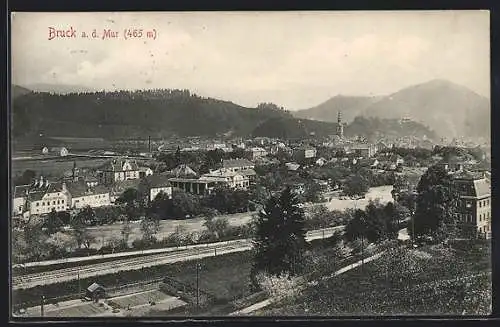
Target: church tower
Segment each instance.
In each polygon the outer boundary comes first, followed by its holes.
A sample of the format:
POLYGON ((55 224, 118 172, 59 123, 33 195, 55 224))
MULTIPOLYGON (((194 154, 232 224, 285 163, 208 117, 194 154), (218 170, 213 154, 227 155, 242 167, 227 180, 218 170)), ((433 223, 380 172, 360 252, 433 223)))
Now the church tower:
POLYGON ((338 119, 337 132, 337 136, 342 139, 344 138, 344 132, 343 128, 342 115, 340 110, 338 113, 338 119))

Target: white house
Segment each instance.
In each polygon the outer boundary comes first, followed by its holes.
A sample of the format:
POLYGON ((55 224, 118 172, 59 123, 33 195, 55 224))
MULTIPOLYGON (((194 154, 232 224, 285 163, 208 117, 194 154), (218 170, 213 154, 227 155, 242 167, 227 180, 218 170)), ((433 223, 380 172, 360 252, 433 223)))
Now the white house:
POLYGON ((164 175, 149 175, 143 178, 142 178, 140 183, 139 188, 143 194, 147 194, 148 198, 148 201, 152 201, 156 198, 158 194, 162 192, 168 196, 168 198, 172 198, 172 187, 169 181, 169 177, 164 175))
POLYGON ((221 168, 222 169, 215 170, 201 176, 199 180, 206 181, 212 181, 220 183, 230 188, 236 188, 245 189, 249 187, 249 177, 243 174, 236 172, 231 171, 221 168))
POLYGON ((67 190, 70 203, 70 208, 80 209, 87 206, 94 207, 108 206, 111 205, 110 195, 110 191, 106 187, 100 186, 90 186, 83 180, 73 182, 63 183, 63 187, 67 190))
POLYGON ((43 147, 41 151, 43 155, 44 154, 49 154, 49 149, 47 147, 43 147))
POLYGON ((153 175, 153 170, 151 168, 147 167, 140 167, 139 170, 139 177, 142 178, 153 175))
POLYGON ((41 175, 40 179, 35 181, 29 186, 27 198, 27 208, 31 216, 34 214, 38 215, 47 214, 54 210, 59 212, 69 209, 70 205, 70 196, 66 188, 64 183, 59 182, 53 183, 45 179, 45 181, 41 175))
POLYGON ((231 159, 227 160, 223 160, 222 165, 224 169, 235 172, 244 170, 253 169, 255 168, 255 164, 252 162, 248 160, 244 159, 231 159))

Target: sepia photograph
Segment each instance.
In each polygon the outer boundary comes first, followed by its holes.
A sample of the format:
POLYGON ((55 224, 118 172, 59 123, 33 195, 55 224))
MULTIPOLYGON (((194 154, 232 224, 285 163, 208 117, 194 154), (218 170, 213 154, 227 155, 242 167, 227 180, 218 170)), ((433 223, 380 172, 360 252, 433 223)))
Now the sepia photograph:
POLYGON ((400 11, 24 12, 11 12, 10 203, 10 263, 11 317, 15 320, 139 317, 143 318, 208 317, 261 317, 486 316, 492 313, 491 211, 490 12, 485 10, 400 11))

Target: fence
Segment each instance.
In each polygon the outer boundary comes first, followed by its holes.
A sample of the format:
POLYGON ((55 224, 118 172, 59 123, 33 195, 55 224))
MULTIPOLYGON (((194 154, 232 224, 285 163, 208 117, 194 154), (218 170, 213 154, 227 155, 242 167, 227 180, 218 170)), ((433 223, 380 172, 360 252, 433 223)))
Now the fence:
POLYGON ((112 297, 129 294, 138 291, 145 291, 149 290, 158 289, 160 285, 164 278, 157 278, 153 279, 124 285, 106 289, 106 297, 112 297))
POLYGON ((183 300, 187 302, 192 304, 196 304, 197 300, 197 294, 199 294, 198 302, 199 302, 200 307, 212 302, 216 302, 217 298, 211 294, 207 292, 200 289, 198 290, 194 287, 190 285, 183 283, 169 277, 164 277, 163 281, 160 285, 160 289, 165 292, 173 295, 178 296, 183 300))

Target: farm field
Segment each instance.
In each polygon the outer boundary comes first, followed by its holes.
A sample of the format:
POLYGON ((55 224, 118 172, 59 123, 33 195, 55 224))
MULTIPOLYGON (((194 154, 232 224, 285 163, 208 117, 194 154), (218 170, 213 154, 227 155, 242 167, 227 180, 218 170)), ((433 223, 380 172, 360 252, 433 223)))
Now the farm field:
POLYGON ((74 158, 61 158, 53 159, 31 160, 13 160, 11 166, 12 172, 12 176, 21 175, 24 171, 29 169, 37 172, 37 175, 56 178, 61 177, 64 172, 72 169, 72 168, 75 161, 78 168, 95 168, 105 163, 108 159, 101 159, 76 157, 74 158))

